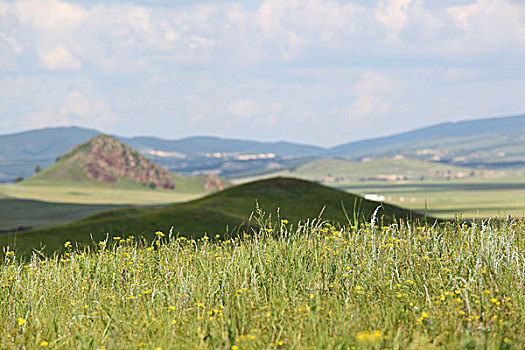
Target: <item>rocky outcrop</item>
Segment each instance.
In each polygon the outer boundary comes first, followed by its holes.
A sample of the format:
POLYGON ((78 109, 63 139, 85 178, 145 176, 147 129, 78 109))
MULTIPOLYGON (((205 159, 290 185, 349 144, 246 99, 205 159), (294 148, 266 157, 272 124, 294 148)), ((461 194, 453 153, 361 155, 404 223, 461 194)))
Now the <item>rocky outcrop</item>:
POLYGON ((72 151, 64 156, 68 161, 72 161, 84 168, 88 177, 97 181, 109 183, 115 183, 120 178, 127 178, 151 187, 170 189, 174 188, 173 180, 167 171, 157 164, 147 159, 134 149, 124 144, 113 137, 106 135, 98 135, 90 140, 86 143, 78 146, 72 151))

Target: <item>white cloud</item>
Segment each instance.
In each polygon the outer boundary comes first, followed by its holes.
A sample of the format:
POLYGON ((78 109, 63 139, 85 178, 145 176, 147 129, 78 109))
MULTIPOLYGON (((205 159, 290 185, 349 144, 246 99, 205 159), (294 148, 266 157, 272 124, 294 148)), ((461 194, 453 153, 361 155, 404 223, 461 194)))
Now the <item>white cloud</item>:
POLYGON ((86 15, 86 10, 80 6, 63 1, 53 0, 26 0, 24 1, 15 1, 12 5, 12 11, 22 25, 36 28, 40 31, 52 32, 57 33, 67 31, 77 26, 82 22, 86 15))
POLYGON ((227 110, 237 116, 244 117, 249 117, 262 111, 261 105, 254 101, 250 100, 239 100, 231 103, 227 105, 227 110))
POLYGON ((362 75, 361 79, 354 87, 354 91, 356 99, 350 108, 348 114, 352 122, 361 119, 382 116, 390 112, 393 103, 392 98, 392 94, 396 86, 396 84, 378 72, 372 71, 367 71, 362 75))
POLYGON ((376 19, 384 26, 387 31, 387 36, 390 40, 394 41, 398 39, 400 34, 407 25, 409 18, 409 10, 412 0, 388 0, 386 1, 381 1, 378 5, 377 11, 375 15, 376 19))
POLYGON ((20 124, 27 128, 36 128, 65 125, 68 126, 73 125, 97 128, 106 128, 114 126, 120 118, 114 114, 110 106, 104 101, 97 99, 91 99, 87 97, 79 91, 72 91, 64 97, 58 109, 46 108, 42 110, 28 113, 22 116, 20 124))
POLYGON ((92 125, 102 124, 112 124, 116 122, 118 118, 114 115, 110 106, 104 101, 97 99, 90 99, 78 91, 72 91, 63 100, 59 113, 60 115, 67 116, 73 120, 79 119, 92 125))
POLYGON ((447 9, 456 27, 462 31, 462 35, 456 38, 465 51, 468 50, 475 54, 479 52, 488 52, 500 49, 518 48, 525 49, 525 2, 515 3, 503 0, 478 0, 473 3, 468 5, 451 7, 447 9))
POLYGON ((29 129, 33 129, 47 127, 64 126, 68 126, 73 125, 68 117, 64 115, 57 113, 52 110, 46 109, 44 110, 35 112, 31 112, 25 115, 21 118, 20 125, 25 128, 29 129))
MULTIPOLYGON (((276 126, 269 135, 286 135, 284 130, 299 128, 308 135, 307 125, 316 131, 309 135, 316 140, 332 125, 344 124, 349 118, 366 124, 368 119, 377 122, 377 128, 387 128, 387 119, 395 126, 397 120, 451 118, 452 114, 484 109, 486 104, 476 102, 475 92, 483 83, 484 99, 492 93, 494 101, 489 109, 493 115, 499 106, 512 105, 515 111, 524 105, 519 89, 502 89, 506 86, 521 87, 525 74, 521 68, 525 50, 525 2, 521 0, 386 0, 364 1, 332 0, 230 0, 210 1, 200 0, 160 1, 16 0, 7 2, 0 0, 0 74, 19 81, 19 85, 0 78, 1 118, 17 121, 20 115, 56 123, 113 123, 124 115, 144 119, 140 127, 161 130, 169 137, 174 129, 192 134, 237 132, 241 135, 255 135, 273 122, 276 126), (400 100, 412 108, 410 113, 401 113, 400 100), (409 93, 399 92, 399 81, 409 93), (491 84, 497 85, 500 90, 490 90, 491 84), (432 116, 421 111, 432 109, 432 116), (430 99, 425 96, 444 96, 430 99)), ((349 133, 339 137, 332 129, 329 142, 344 141, 349 133)), ((133 123, 120 123, 119 128, 134 129, 133 123)), ((362 137, 363 128, 351 137, 362 137)))
POLYGON ((49 70, 60 71, 74 71, 78 70, 83 66, 79 59, 72 55, 66 47, 62 45, 60 45, 47 52, 40 55, 39 57, 44 67, 49 70))

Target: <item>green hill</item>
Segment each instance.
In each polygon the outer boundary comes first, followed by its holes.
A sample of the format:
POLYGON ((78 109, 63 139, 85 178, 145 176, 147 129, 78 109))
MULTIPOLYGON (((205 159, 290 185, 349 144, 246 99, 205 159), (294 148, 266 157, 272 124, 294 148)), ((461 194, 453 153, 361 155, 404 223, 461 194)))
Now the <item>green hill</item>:
POLYGON ((285 178, 274 178, 241 185, 193 201, 160 208, 133 208, 110 211, 94 215, 70 224, 51 228, 23 232, 15 236, 0 236, 0 246, 9 245, 20 251, 28 251, 43 244, 48 252, 61 249, 65 241, 69 240, 87 244, 104 239, 108 233, 114 236, 124 236, 131 235, 152 238, 156 230, 168 232, 172 226, 175 232, 194 237, 200 237, 207 233, 212 236, 234 234, 239 230, 246 229, 247 225, 256 225, 256 221, 247 222, 255 210, 257 202, 262 210, 272 215, 274 225, 278 223, 279 218, 294 222, 316 218, 322 213, 322 218, 333 222, 348 223, 343 206, 351 220, 357 218, 368 221, 379 206, 377 216, 386 223, 391 222, 398 218, 422 218, 417 214, 395 206, 369 201, 354 195, 307 181, 285 178))

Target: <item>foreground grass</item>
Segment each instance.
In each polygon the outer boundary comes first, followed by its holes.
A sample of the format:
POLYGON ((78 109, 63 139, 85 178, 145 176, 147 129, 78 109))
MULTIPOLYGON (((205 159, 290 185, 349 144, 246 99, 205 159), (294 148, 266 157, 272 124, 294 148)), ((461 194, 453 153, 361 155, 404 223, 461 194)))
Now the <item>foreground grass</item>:
POLYGON ((169 349, 176 348, 260 349, 317 348, 483 348, 525 348, 524 310, 525 296, 522 292, 525 275, 525 222, 507 222, 497 226, 486 222, 470 226, 458 225, 415 227, 402 224, 379 228, 373 224, 342 228, 314 222, 294 227, 284 219, 279 227, 264 226, 261 231, 241 239, 213 242, 214 237, 194 241, 160 234, 153 245, 137 242, 131 237, 112 237, 100 243, 98 249, 81 252, 64 243, 70 253, 52 258, 35 255, 28 262, 21 262, 12 251, 7 253, 0 269, 0 323, 0 348, 36 348, 45 347, 61 349, 84 348, 115 349, 120 348, 169 349))

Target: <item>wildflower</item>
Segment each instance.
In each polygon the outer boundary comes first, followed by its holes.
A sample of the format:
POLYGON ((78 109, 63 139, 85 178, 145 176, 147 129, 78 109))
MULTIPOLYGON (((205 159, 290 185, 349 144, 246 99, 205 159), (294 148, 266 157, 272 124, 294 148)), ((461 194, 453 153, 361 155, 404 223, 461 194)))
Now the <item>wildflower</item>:
POLYGON ((24 325, 26 321, 24 320, 26 319, 18 318, 17 321, 18 325, 20 326, 24 325))
POLYGON ((234 345, 232 345, 231 348, 231 350, 237 350, 240 348, 238 346, 234 345))
POLYGON ((40 344, 41 347, 46 347, 50 344, 48 342, 44 340, 44 342, 43 340, 40 344))
POLYGON ((373 330, 375 331, 367 332, 361 332, 357 333, 356 337, 358 341, 365 342, 375 342, 381 338, 383 333, 379 330, 373 330))
POLYGON ((69 249, 70 247, 71 249, 72 245, 70 241, 67 241, 64 243, 64 247, 69 249))
POLYGON ((156 236, 160 238, 165 237, 165 234, 164 233, 160 231, 156 231, 155 234, 156 236))

